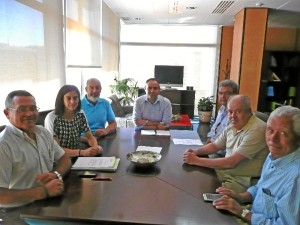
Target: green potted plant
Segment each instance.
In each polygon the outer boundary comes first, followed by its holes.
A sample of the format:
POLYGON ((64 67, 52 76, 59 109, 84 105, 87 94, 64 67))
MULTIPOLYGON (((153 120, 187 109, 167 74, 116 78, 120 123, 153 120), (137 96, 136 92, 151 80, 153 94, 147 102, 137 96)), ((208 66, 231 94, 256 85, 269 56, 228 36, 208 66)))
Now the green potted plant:
POLYGON ((204 97, 200 98, 197 105, 199 117, 199 121, 207 123, 210 122, 212 114, 212 111, 215 103, 213 102, 214 98, 214 96, 210 96, 208 97, 204 97))
POLYGON ((124 108, 126 106, 131 106, 138 94, 138 90, 139 88, 137 85, 138 82, 136 81, 132 78, 119 79, 116 77, 114 78, 115 84, 111 85, 110 86, 110 87, 112 94, 116 94, 120 100, 120 102, 124 108))

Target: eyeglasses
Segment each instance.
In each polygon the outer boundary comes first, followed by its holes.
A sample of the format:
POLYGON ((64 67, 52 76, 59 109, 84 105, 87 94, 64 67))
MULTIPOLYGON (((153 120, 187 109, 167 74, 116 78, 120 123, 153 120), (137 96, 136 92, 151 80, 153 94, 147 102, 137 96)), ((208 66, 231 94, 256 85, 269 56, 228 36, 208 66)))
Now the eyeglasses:
POLYGON ((23 112, 32 111, 36 112, 34 111, 39 111, 40 108, 34 105, 30 106, 20 106, 17 108, 8 108, 8 109, 18 112, 23 112))

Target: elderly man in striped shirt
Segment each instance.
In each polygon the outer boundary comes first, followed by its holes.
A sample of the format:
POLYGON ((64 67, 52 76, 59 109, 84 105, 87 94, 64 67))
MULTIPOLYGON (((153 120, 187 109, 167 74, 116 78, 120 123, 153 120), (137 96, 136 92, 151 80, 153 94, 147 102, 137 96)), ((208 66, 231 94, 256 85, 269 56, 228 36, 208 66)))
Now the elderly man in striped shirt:
POLYGON ((267 122, 266 141, 270 152, 264 164, 261 177, 256 185, 251 187, 245 192, 237 194, 230 190, 223 187, 218 188, 217 191, 224 196, 219 199, 214 201, 213 204, 217 209, 227 210, 236 215, 246 222, 253 224, 299 225, 300 223, 300 133, 300 109, 290 106, 283 106, 274 110, 271 114, 267 122), (239 204, 244 204, 252 202, 252 207, 250 211, 239 204))

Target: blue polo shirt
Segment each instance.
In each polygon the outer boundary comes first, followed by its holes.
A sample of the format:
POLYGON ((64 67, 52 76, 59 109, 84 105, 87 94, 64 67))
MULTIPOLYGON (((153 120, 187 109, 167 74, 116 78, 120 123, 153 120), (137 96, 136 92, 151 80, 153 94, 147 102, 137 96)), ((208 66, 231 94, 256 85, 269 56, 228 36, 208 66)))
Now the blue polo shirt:
POLYGON ((81 100, 81 108, 84 112, 88 121, 91 132, 93 133, 98 129, 105 129, 107 121, 108 122, 110 122, 115 121, 115 117, 114 113, 110 104, 106 99, 100 98, 99 97, 98 101, 96 105, 91 104, 87 99, 86 96, 81 100))

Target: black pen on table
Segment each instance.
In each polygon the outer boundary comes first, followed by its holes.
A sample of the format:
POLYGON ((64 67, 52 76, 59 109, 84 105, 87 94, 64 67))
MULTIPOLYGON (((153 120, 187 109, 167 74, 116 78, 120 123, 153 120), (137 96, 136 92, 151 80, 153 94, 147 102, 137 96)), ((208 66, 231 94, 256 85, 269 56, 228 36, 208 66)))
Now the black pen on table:
POLYGON ((110 177, 95 177, 93 178, 92 179, 92 180, 99 181, 110 181, 113 179, 110 177))

